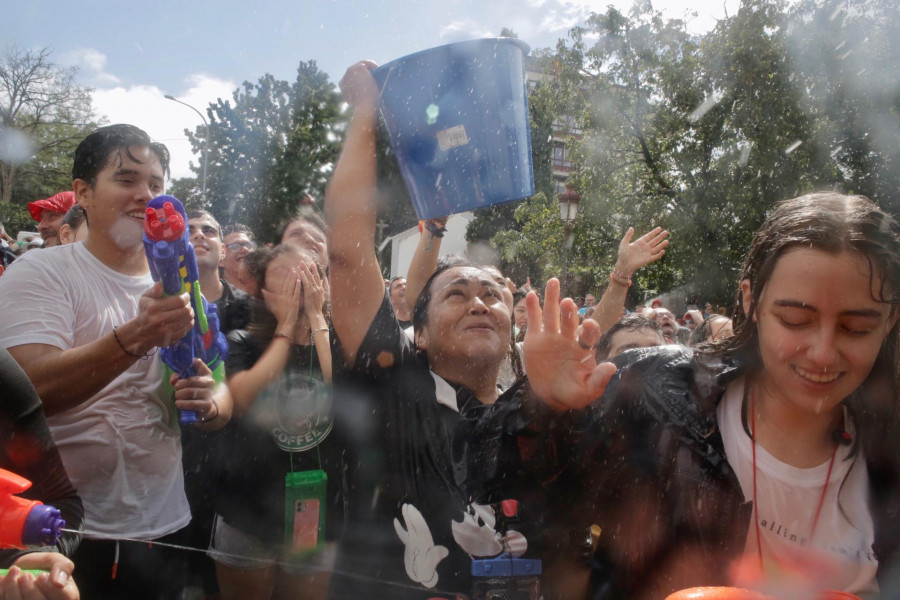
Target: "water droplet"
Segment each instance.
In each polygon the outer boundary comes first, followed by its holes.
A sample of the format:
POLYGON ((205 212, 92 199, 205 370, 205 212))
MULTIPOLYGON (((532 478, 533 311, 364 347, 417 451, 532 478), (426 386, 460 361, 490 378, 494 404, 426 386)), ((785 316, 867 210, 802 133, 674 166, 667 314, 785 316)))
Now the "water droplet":
POLYGON ((800 146, 804 142, 801 140, 797 140, 788 146, 785 150, 785 154, 790 154, 800 146))
POLYGON ((426 109, 427 123, 430 125, 436 123, 440 110, 438 106, 434 104, 430 104, 426 109))

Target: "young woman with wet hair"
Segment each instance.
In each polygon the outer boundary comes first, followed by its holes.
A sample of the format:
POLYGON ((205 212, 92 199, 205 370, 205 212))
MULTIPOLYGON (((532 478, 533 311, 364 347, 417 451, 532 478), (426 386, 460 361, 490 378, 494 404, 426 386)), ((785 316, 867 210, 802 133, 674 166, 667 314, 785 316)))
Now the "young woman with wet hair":
POLYGON ((532 388, 545 404, 532 399, 500 408, 464 429, 465 438, 479 450, 479 461, 469 461, 469 487, 482 502, 501 497, 527 473, 533 482, 542 482, 576 527, 597 524, 603 529, 592 561, 593 597, 662 598, 673 591, 693 586, 734 584, 734 564, 752 568, 768 585, 795 584, 785 597, 796 597, 801 589, 835 589, 870 597, 880 590, 891 598, 898 590, 884 588, 895 566, 900 529, 900 454, 895 443, 898 424, 898 306, 900 299, 900 230, 895 220, 864 197, 822 193, 780 202, 757 234, 742 269, 732 337, 694 351, 674 346, 629 351, 612 363, 594 364, 589 349, 598 332, 588 325, 577 338, 577 316, 571 299, 558 304, 558 282, 549 283, 544 311, 529 297, 529 326, 525 357, 532 388), (499 450, 493 458, 483 455, 487 439, 499 450), (537 451, 551 444, 557 455, 537 451))

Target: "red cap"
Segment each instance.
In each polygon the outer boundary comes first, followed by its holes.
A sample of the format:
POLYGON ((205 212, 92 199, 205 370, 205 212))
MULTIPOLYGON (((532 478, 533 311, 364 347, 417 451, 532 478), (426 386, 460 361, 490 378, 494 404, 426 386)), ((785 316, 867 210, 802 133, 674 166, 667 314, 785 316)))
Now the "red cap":
POLYGON ((28 203, 28 209, 32 217, 36 221, 40 221, 42 212, 48 210, 64 214, 76 203, 75 196, 73 191, 63 191, 45 199, 38 200, 28 203))

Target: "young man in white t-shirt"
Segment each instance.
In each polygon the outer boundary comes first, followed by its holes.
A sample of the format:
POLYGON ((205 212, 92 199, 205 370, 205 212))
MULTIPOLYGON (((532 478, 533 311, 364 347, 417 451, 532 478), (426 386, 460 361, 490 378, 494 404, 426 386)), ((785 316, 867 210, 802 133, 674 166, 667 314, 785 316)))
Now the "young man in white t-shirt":
MULTIPOLYGON (((176 598, 183 578, 182 556, 153 545, 119 542, 123 538, 158 540, 170 538, 187 524, 191 517, 185 497, 177 410, 162 388, 164 371, 154 350, 184 336, 194 323, 187 293, 164 298, 161 286, 152 282, 142 243, 144 212, 149 199, 164 192, 164 178, 168 169, 168 152, 164 145, 153 143, 145 132, 128 124, 100 128, 82 141, 75 153, 72 184, 78 203, 84 208, 90 228, 86 241, 49 249, 16 262, 0 282, 0 302, 18 309, 0 324, 0 342, 22 366, 38 391, 67 472, 83 500, 85 509, 85 540, 75 556, 76 579, 84 597, 176 598)), ((198 369, 202 375, 174 383, 180 407, 195 410, 207 429, 225 424, 213 398, 214 382, 205 368, 198 369)))

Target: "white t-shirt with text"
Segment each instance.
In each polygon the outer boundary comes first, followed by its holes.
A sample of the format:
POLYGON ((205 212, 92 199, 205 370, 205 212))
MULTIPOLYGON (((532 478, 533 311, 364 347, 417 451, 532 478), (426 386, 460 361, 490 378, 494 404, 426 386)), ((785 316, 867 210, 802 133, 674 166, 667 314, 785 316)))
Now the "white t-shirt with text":
MULTIPOLYGON (((836 589, 863 596, 877 592, 878 588, 875 578, 878 562, 873 552, 874 526, 868 506, 869 488, 865 459, 861 451, 851 458, 851 447, 843 444, 838 448, 820 516, 810 544, 813 522, 827 476, 830 460, 813 468, 797 468, 779 460, 757 444, 757 509, 753 514, 759 521, 763 559, 767 574, 775 568, 785 575, 793 570, 811 570, 809 577, 819 589, 836 589)), ((736 472, 746 500, 753 501, 753 474, 752 441, 742 425, 742 408, 745 379, 741 378, 730 384, 716 411, 728 460, 736 472)), ((758 554, 756 524, 751 518, 745 552, 755 558, 758 554)), ((845 427, 851 436, 855 435, 850 417, 845 415, 845 427)))

